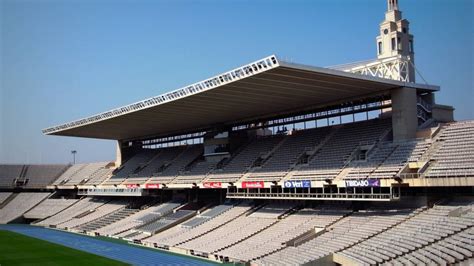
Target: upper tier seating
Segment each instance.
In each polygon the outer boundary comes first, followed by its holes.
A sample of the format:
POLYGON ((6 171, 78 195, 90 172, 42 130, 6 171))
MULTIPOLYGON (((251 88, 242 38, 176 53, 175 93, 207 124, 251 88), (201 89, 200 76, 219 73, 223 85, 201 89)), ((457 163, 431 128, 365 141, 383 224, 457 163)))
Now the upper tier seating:
POLYGON ((203 151, 203 145, 191 145, 186 147, 184 151, 174 158, 174 160, 161 171, 153 174, 147 183, 165 183, 165 184, 169 183, 176 178, 177 175, 183 171, 184 171, 185 167, 202 155, 203 151))
POLYGON ((349 170, 347 174, 343 178, 347 179, 368 178, 394 151, 398 147, 391 142, 386 142, 382 143, 379 143, 372 153, 368 157, 366 161, 354 161, 350 163, 347 167, 349 170))
POLYGON ((307 180, 319 180, 334 179, 342 170, 350 158, 351 153, 361 144, 373 143, 379 141, 382 136, 390 130, 392 122, 388 119, 376 119, 367 121, 338 126, 333 134, 321 148, 317 150, 315 154, 306 165, 301 165, 292 172, 289 177, 290 179, 307 180))
POLYGON ((173 161, 178 155, 184 151, 186 147, 182 146, 176 146, 178 147, 164 148, 158 149, 156 154, 151 161, 150 161, 138 172, 130 175, 125 182, 131 184, 144 184, 151 176, 155 176, 164 169, 165 166, 173 161))
POLYGON ((416 140, 412 141, 401 142, 395 143, 396 147, 390 156, 369 175, 369 178, 391 178, 395 177, 404 166, 412 160, 419 159, 424 152, 428 149, 430 144, 423 140, 416 140))
POLYGON ((126 180, 130 176, 139 172, 142 168, 146 166, 149 161, 155 156, 157 155, 158 151, 156 150, 144 149, 129 159, 118 169, 116 171, 112 177, 104 182, 104 184, 109 185, 116 185, 120 184, 126 180))
POLYGON ((104 162, 97 162, 99 163, 77 164, 73 165, 64 172, 52 185, 82 185, 91 181, 95 179, 101 178, 100 183, 105 179, 104 172, 108 172, 110 174, 111 170, 106 168, 108 163, 104 162))
POLYGON ((246 145, 243 149, 230 159, 230 160, 222 169, 214 170, 213 172, 206 181, 215 182, 235 182, 240 179, 245 172, 247 172, 252 165, 258 158, 263 156, 267 156, 270 151, 283 140, 284 137, 281 134, 276 136, 266 137, 262 137, 258 138, 246 145))
POLYGON ((246 179, 250 180, 254 178, 261 180, 262 178, 266 181, 278 181, 285 176, 296 163, 300 156, 305 152, 310 152, 314 150, 318 144, 320 144, 330 131, 329 127, 323 127, 325 128, 312 129, 301 131, 293 131, 291 135, 287 136, 283 144, 276 149, 268 160, 260 167, 253 170, 246 179))
POLYGON ((64 184, 70 181, 70 185, 77 184, 82 180, 82 179, 81 175, 77 175, 78 177, 76 178, 76 173, 80 172, 83 167, 84 169, 85 165, 86 164, 75 164, 70 167, 56 179, 53 183, 53 185, 57 185, 64 184), (80 180, 76 180, 76 179, 78 179, 80 180))
POLYGON ((24 178, 27 180, 26 187, 31 188, 41 188, 51 184, 70 166, 67 165, 29 165, 24 178))
POLYGON ((85 185, 98 185, 102 183, 106 180, 112 175, 113 171, 113 168, 101 167, 89 177, 90 178, 86 180, 85 185))
POLYGON ((69 207, 74 204, 79 200, 75 199, 52 199, 50 198, 43 201, 32 209, 24 214, 24 217, 28 219, 44 219, 57 213, 69 207))
POLYGON ((12 187, 15 185, 13 184, 15 179, 20 177, 22 171, 25 166, 23 165, 0 165, 0 187, 12 187))
POLYGON ((420 139, 418 140, 392 142, 383 142, 379 144, 369 156, 366 161, 360 162, 359 161, 353 162, 349 165, 350 169, 349 173, 344 176, 345 179, 370 178, 392 178, 397 175, 400 170, 408 163, 414 161, 418 161, 423 154, 430 147, 430 142, 420 139))
POLYGON ((200 183, 208 174, 211 170, 215 168, 218 163, 218 162, 202 160, 194 163, 189 170, 183 172, 178 175, 172 182, 172 183, 177 184, 187 184, 200 183))
POLYGON ((18 194, 2 208, 0 210, 0 224, 5 224, 14 220, 20 217, 27 211, 49 196, 51 194, 47 192, 40 192, 36 193, 30 192, 23 192, 18 194))
MULTIPOLYGON (((104 185, 133 184, 190 184, 204 182, 235 182, 239 180, 279 181, 283 178, 302 180, 306 179, 319 180, 332 179, 338 175, 351 159, 352 154, 361 145, 372 144, 376 143, 390 131, 391 127, 390 119, 372 119, 372 120, 342 125, 290 132, 290 135, 282 134, 263 137, 259 137, 236 150, 231 158, 219 161, 208 161, 202 156, 203 150, 203 145, 180 146, 153 150, 145 149, 135 155, 123 164, 110 179, 104 182, 104 185)), ((374 174, 388 178, 394 176, 408 159, 410 151, 414 151, 417 147, 410 144, 393 144, 386 147, 385 156, 375 160, 377 165, 371 165, 367 175, 374 174), (386 164, 379 165, 386 160, 386 164)))
MULTIPOLYGON (((337 178, 349 179, 376 178, 395 178, 408 163, 422 160, 427 160, 432 152, 436 152, 432 158, 432 164, 425 173, 427 177, 447 176, 465 176, 474 175, 474 139, 474 121, 461 122, 448 124, 442 128, 439 139, 433 146, 431 140, 416 139, 404 141, 384 141, 390 138, 391 123, 390 119, 371 119, 373 120, 293 132, 289 135, 275 135, 256 139, 238 149, 229 159, 218 161, 207 161, 202 157, 203 148, 202 144, 158 149, 154 150, 145 149, 128 160, 111 178, 104 182, 105 185, 132 184, 190 184, 204 182, 232 182, 248 180, 267 181, 296 180, 306 180, 321 181, 337 178), (371 147, 364 161, 358 160, 361 148, 371 147), (458 152, 461 146, 463 152, 458 152)), ((75 176, 81 166, 74 166, 65 173, 75 176)), ((81 178, 70 178, 69 184, 76 184, 81 178)), ((60 177, 54 184, 64 183, 67 178, 60 177)), ((94 184, 92 178, 83 184, 94 184)))
POLYGON ((450 123, 444 126, 443 127, 438 140, 440 146, 432 157, 431 159, 434 160, 434 164, 429 168, 425 176, 428 177, 474 177, 474 121, 465 121, 463 122, 450 123))

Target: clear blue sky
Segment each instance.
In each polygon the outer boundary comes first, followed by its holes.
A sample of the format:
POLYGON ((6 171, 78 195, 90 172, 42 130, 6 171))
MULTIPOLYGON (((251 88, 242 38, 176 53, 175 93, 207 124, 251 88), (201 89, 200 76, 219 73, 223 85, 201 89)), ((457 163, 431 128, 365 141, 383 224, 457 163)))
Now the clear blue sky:
MULTIPOLYGON (((70 150, 78 149, 78 162, 112 160, 115 154, 115 142, 41 135, 42 128, 77 119, 165 92, 272 54, 300 63, 318 66, 328 66, 375 58, 375 39, 386 8, 386 0, 250 1, 199 1, 25 0, 0 0, 0 90, 0 163, 65 163, 71 160, 70 150)), ((455 105, 455 119, 474 119, 473 52, 473 0, 399 0, 403 14, 411 23, 411 32, 415 35, 416 66, 430 84, 441 85, 442 91, 436 95, 438 103, 455 105)))

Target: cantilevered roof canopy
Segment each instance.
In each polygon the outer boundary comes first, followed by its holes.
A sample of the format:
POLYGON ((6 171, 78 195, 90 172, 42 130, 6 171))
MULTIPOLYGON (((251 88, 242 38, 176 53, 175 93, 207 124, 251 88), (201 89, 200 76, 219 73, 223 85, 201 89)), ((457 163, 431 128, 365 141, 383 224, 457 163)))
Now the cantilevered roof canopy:
POLYGON ((96 115, 43 130, 43 134, 119 140, 127 140, 187 133, 219 126, 235 124, 239 122, 253 121, 257 118, 270 118, 280 114, 289 114, 337 102, 389 93, 393 88, 406 87, 424 91, 435 91, 440 89, 436 86, 409 83, 349 73, 331 69, 301 65, 280 61, 273 55, 214 77, 162 95, 96 115))

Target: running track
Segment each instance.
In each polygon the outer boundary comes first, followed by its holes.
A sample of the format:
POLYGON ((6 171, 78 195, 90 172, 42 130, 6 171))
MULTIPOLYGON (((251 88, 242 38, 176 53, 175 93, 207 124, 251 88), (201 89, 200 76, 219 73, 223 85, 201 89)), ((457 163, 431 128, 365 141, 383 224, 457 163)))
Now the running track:
POLYGON ((215 265, 213 263, 180 256, 173 255, 168 253, 136 247, 132 245, 110 242, 90 237, 40 227, 25 225, 0 225, 0 230, 7 230, 43 240, 101 256, 113 259, 134 265, 196 265, 200 266, 209 265, 215 265))

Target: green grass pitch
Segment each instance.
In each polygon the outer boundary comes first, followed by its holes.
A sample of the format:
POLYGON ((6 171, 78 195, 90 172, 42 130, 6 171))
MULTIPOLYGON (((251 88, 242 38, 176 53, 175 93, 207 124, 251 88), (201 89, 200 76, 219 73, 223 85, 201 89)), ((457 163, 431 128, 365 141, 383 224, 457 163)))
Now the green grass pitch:
POLYGON ((85 265, 89 266, 94 265, 127 265, 127 264, 89 253, 41 240, 29 237, 14 232, 0 230, 0 266, 13 265, 85 265))

